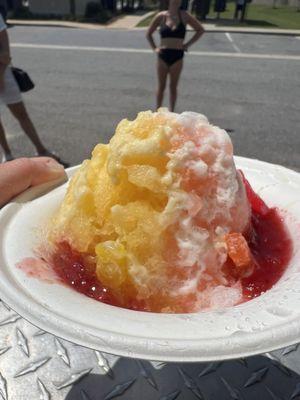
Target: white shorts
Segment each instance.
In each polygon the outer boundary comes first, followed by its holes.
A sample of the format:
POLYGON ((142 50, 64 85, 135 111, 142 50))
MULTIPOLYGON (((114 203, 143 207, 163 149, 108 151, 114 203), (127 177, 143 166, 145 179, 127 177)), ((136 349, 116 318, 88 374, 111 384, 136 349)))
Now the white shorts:
POLYGON ((11 70, 10 66, 7 66, 7 67, 4 73, 4 90, 0 92, 0 105, 3 105, 14 104, 22 101, 22 96, 20 90, 11 70))

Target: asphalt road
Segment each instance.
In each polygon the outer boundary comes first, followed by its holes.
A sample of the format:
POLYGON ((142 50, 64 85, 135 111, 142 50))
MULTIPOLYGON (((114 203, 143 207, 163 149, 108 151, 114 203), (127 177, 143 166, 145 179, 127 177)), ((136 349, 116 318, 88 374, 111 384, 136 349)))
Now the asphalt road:
MULTIPOLYGON (((28 70, 36 84, 36 89, 23 97, 41 136, 48 146, 74 165, 88 157, 94 145, 101 141, 107 142, 113 134, 116 124, 124 117, 132 118, 141 110, 154 109, 155 71, 155 55, 148 50, 143 31, 91 30, 37 27, 13 27, 9 30, 14 64, 28 70)), ((179 88, 178 111, 193 110, 207 115, 211 122, 228 130, 234 143, 236 154, 280 164, 300 170, 300 104, 299 100, 300 40, 295 37, 216 33, 207 33, 192 49, 191 53, 185 57, 185 64, 179 88)), ((15 156, 33 155, 33 149, 6 109, 0 110, 15 156)))

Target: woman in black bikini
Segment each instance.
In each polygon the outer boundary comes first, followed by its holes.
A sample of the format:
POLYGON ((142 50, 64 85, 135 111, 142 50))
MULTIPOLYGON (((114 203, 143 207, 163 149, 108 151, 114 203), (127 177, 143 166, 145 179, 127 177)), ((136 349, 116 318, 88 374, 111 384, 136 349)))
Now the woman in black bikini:
POLYGON ((169 0, 169 6, 167 11, 162 11, 155 16, 150 25, 147 32, 147 38, 153 50, 158 54, 157 69, 158 75, 157 104, 157 108, 161 107, 168 73, 169 74, 170 84, 170 110, 174 111, 177 95, 177 86, 183 65, 184 52, 187 51, 190 46, 197 41, 204 32, 203 28, 199 21, 186 11, 180 10, 181 0, 169 0), (196 31, 191 39, 184 43, 186 32, 186 25, 188 24, 196 31), (160 25, 161 46, 157 47, 153 38, 153 34, 160 25))

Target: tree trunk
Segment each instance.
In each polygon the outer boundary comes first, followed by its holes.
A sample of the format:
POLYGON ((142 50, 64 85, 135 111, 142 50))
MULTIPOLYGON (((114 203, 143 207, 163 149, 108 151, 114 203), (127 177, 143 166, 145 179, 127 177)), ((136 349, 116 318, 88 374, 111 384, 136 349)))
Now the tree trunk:
POLYGON ((74 17, 76 17, 76 0, 70 0, 70 14, 74 17))
POLYGON ((194 5, 195 11, 197 18, 201 20, 205 20, 206 16, 208 13, 209 12, 210 0, 194 0, 194 5))
POLYGON ((14 12, 18 10, 22 7, 22 0, 12 0, 12 7, 14 12))
POLYGON ((164 10, 167 10, 168 6, 168 0, 159 0, 159 9, 160 11, 164 10))

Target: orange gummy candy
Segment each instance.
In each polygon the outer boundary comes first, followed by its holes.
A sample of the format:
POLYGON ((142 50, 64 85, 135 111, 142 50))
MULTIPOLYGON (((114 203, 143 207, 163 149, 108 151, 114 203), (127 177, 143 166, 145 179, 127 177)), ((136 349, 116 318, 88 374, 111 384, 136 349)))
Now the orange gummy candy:
POLYGON ((236 267, 238 274, 241 276, 249 275, 249 267, 251 267, 253 263, 252 255, 247 242, 243 235, 241 233, 237 233, 233 232, 235 233, 230 233, 225 236, 225 240, 227 247, 228 255, 236 267))

